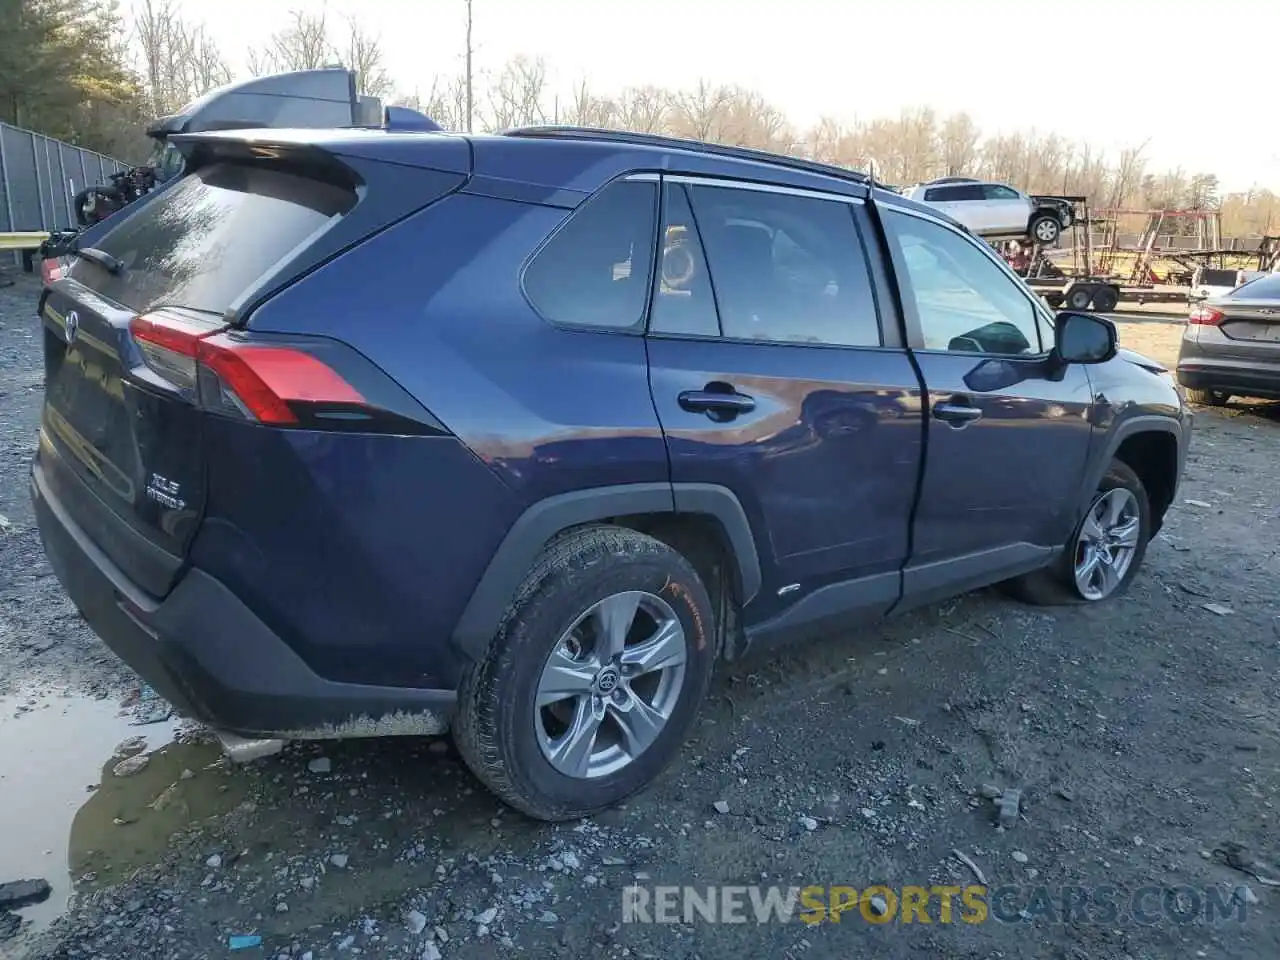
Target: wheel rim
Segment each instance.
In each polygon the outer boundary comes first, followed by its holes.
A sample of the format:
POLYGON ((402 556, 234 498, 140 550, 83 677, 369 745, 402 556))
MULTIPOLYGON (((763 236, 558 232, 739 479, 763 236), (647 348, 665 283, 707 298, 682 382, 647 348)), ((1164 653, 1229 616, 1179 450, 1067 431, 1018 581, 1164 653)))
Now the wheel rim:
POLYGON ((1126 488, 1115 488, 1097 496, 1087 513, 1078 536, 1075 551, 1074 579, 1080 593, 1086 600, 1100 600, 1114 593, 1124 579, 1136 554, 1140 532, 1140 512, 1137 498, 1126 488))
POLYGON ((1036 225, 1036 233, 1037 239, 1044 241, 1049 241, 1054 239, 1055 233, 1054 226, 1048 221, 1042 221, 1036 225))
POLYGON ((612 774, 633 762, 658 738, 677 705, 683 685, 687 655, 685 633, 673 609, 662 599, 648 592, 632 591, 611 595, 588 608, 562 636, 548 658, 539 679, 534 706, 535 731, 543 755, 558 772, 574 778, 591 779, 612 774))

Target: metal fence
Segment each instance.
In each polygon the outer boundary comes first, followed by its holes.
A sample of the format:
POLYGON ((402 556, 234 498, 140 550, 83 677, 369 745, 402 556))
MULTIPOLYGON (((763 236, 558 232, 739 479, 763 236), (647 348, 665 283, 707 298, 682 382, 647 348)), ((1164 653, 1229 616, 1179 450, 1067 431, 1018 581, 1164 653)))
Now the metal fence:
POLYGON ((0 233, 24 231, 51 231, 75 226, 72 200, 75 194, 87 186, 105 182, 110 174, 122 169, 126 166, 115 159, 27 130, 0 122, 0 233))

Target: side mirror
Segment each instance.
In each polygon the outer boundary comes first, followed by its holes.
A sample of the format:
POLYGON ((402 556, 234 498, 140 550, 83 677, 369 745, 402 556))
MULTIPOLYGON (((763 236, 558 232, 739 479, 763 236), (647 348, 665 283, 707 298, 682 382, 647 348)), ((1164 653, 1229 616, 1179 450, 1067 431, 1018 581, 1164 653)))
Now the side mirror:
POLYGON ((1062 312, 1057 315, 1055 322, 1056 345, 1053 352, 1061 363, 1097 364, 1108 361, 1116 355, 1118 340, 1116 328, 1110 320, 1089 314, 1070 312, 1062 312))

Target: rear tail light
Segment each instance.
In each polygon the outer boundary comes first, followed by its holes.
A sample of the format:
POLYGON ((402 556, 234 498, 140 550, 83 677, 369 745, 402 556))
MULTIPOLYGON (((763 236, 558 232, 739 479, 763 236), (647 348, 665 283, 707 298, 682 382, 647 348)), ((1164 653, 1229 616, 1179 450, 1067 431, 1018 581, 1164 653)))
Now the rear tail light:
POLYGON ((66 264, 63 257, 46 257, 41 260, 41 269, 42 281, 45 285, 49 285, 60 278, 65 271, 66 264))
POLYGON ((1201 304, 1195 307, 1190 314, 1189 319, 1189 323, 1199 325, 1211 325, 1216 326, 1220 324, 1226 315, 1221 311, 1209 306, 1201 304))
POLYGON ((158 312, 133 319, 130 330, 147 367, 209 412, 274 425, 298 425, 309 407, 356 413, 367 405, 363 395, 325 362, 300 345, 248 343, 223 332, 224 328, 158 312))

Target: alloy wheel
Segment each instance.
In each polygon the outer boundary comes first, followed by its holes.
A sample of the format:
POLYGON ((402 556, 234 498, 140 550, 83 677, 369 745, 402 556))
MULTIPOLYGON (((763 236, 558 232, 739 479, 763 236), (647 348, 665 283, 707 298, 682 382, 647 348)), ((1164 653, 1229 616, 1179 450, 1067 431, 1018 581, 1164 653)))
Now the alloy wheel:
POLYGON ((1074 579, 1081 596, 1090 601, 1101 600, 1112 594, 1122 583, 1135 557, 1139 541, 1141 518, 1138 500, 1130 490, 1117 486, 1101 494, 1094 500, 1086 515, 1076 542, 1074 564, 1074 579))
POLYGON ((539 680, 534 707, 535 728, 541 752, 556 770, 569 777, 591 779, 615 773, 636 759, 657 739, 679 702, 687 657, 685 631, 673 609, 660 597, 640 590, 611 595, 593 605, 566 631, 548 657, 539 680))

